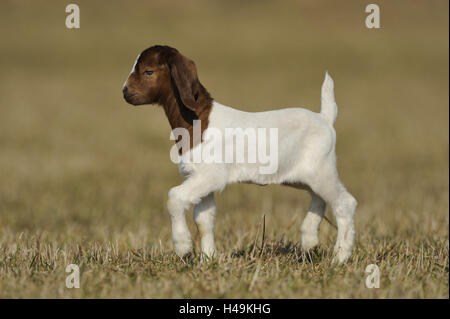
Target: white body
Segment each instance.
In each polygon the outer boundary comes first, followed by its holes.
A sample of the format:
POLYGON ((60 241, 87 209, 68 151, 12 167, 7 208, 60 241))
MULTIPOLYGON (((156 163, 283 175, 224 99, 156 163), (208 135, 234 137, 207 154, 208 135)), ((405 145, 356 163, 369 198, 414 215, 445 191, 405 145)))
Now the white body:
MULTIPOLYGON (((334 98, 332 78, 327 74, 322 88, 322 109, 320 114, 301 108, 292 108, 256 113, 245 112, 214 102, 209 118, 208 129, 213 128, 225 134, 225 128, 278 128, 278 170, 272 174, 261 174, 258 170, 258 163, 196 163, 180 161, 179 166, 180 173, 185 177, 185 181, 180 185, 171 189, 169 193, 168 207, 172 222, 173 239, 176 251, 181 257, 192 249, 191 237, 187 227, 184 212, 194 203, 194 217, 201 235, 202 252, 211 258, 215 253, 213 227, 215 212, 213 193, 221 190, 228 184, 239 182, 248 182, 258 184, 283 184, 308 190, 312 197, 310 208, 302 225, 302 248, 309 249, 318 244, 318 229, 325 212, 326 203, 330 205, 337 220, 338 234, 335 250, 337 261, 343 262, 350 256, 354 238, 353 217, 357 202, 346 190, 338 178, 335 150, 336 135, 333 125, 337 112, 337 108, 334 98)), ((219 141, 208 140, 208 144, 219 141)), ((224 143, 232 143, 232 140, 224 143)))

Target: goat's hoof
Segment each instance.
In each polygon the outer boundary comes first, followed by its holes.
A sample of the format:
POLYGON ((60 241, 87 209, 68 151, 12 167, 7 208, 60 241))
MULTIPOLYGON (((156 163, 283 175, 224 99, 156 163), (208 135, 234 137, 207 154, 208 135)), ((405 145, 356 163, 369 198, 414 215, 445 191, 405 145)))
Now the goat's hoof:
POLYGON ((175 243, 175 251, 177 255, 181 258, 183 258, 183 257, 191 252, 193 247, 192 248, 192 243, 191 241, 187 241, 185 242, 179 242, 175 243))
POLYGON ((216 256, 216 252, 215 251, 211 253, 208 253, 202 252, 200 256, 200 262, 203 263, 207 263, 214 260, 216 256))
POLYGON ((319 239, 317 235, 317 234, 306 233, 302 233, 301 240, 301 244, 302 250, 307 251, 311 250, 319 244, 319 239))
POLYGON ((344 263, 350 258, 351 254, 351 250, 340 248, 335 248, 334 255, 333 260, 332 258, 332 263, 336 263, 340 264, 344 263))

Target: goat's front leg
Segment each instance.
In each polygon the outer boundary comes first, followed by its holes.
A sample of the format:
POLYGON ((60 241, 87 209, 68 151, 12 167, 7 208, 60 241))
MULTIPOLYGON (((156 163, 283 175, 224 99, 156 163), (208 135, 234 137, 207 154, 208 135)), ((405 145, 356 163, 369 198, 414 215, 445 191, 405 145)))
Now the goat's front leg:
POLYGON ((185 214, 185 210, 189 208, 190 204, 183 196, 183 191, 180 184, 180 186, 175 187, 170 190, 168 196, 167 208, 171 219, 172 229, 172 239, 174 244, 175 250, 178 256, 182 257, 188 253, 192 250, 192 244, 191 235, 188 228, 186 221, 185 214))
MULTIPOLYGON (((199 204, 202 199, 213 192, 224 188, 223 176, 214 174, 217 170, 203 171, 201 174, 189 176, 182 184, 173 188, 169 192, 167 205, 172 224, 172 237, 176 252, 181 258, 192 250, 192 244, 191 235, 187 226, 185 215, 185 211, 189 208, 191 204, 199 204)), ((205 235, 205 239, 202 238, 202 247, 210 253, 215 245, 211 245, 212 231, 212 227, 208 227, 212 223, 210 205, 206 198, 205 208, 208 213, 203 218, 203 213, 199 212, 198 217, 205 235), (204 247, 203 242, 206 242, 204 247)), ((200 204, 201 209, 203 204, 200 204)))
POLYGON ((202 253, 206 255, 207 257, 211 258, 215 255, 214 232, 213 233, 214 226, 214 222, 216 211, 216 207, 214 201, 214 194, 212 193, 207 196, 201 200, 201 202, 194 206, 194 219, 197 225, 201 238, 201 245, 202 253))

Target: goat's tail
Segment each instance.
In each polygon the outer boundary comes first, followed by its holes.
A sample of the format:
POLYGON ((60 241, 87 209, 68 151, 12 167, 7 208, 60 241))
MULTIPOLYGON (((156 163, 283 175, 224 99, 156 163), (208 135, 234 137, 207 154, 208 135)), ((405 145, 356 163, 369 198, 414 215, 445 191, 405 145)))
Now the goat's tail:
POLYGON ((334 94, 334 83, 332 79, 326 71, 324 82, 322 86, 321 93, 321 113, 326 120, 332 125, 333 125, 336 119, 337 115, 337 105, 335 101, 334 94))

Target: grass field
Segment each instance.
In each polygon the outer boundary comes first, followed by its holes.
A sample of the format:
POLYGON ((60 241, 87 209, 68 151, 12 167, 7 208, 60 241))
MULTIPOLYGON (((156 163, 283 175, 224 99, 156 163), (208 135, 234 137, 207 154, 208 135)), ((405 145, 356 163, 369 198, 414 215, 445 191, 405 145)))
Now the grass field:
MULTIPOLYGON (((381 29, 365 29, 365 1, 248 2, 176 1, 169 5, 164 1, 77 1, 81 10, 81 29, 65 29, 66 1, 23 1, 0 1, 0 281, 0 298, 319 298, 449 298, 449 188, 448 1, 377 1, 381 9, 381 29), (198 255, 183 261, 174 255, 170 233, 170 222, 165 206, 168 190, 181 182, 176 165, 169 161, 170 129, 162 110, 154 106, 131 107, 122 100, 121 88, 139 51, 153 44, 170 44, 196 61, 201 81, 217 101, 249 111, 296 106, 319 111, 321 83, 326 69, 334 76, 339 114, 336 122, 338 166, 343 182, 360 203, 355 216, 357 244, 350 262, 335 267, 330 261, 337 230, 324 221, 321 226, 321 245, 309 255, 301 251, 299 227, 309 205, 308 193, 278 186, 231 185, 217 197, 216 241, 220 256, 210 263, 200 263, 198 255), (65 285, 67 264, 76 263, 81 269, 81 289, 68 289, 65 285), (381 275, 380 289, 365 288, 365 267, 370 264, 378 264, 381 275), (265 241, 262 245, 262 218, 265 216, 265 241)), ((199 238, 189 210, 188 220, 198 254, 199 238)))

